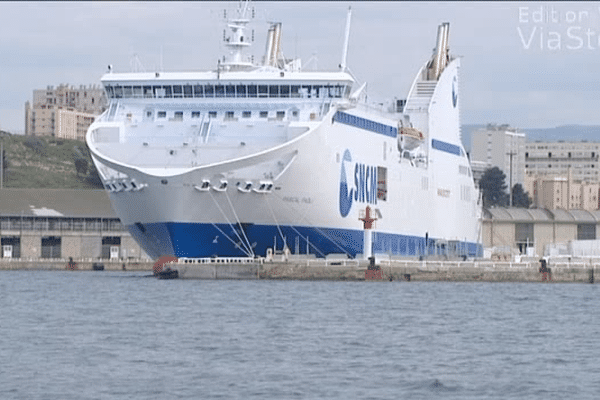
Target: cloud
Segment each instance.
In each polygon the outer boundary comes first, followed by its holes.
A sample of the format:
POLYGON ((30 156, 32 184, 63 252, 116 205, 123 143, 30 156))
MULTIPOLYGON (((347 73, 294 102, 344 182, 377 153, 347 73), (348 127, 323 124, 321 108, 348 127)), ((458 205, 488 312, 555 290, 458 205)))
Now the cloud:
MULTIPOLYGON (((461 76, 462 119, 465 123, 505 121, 516 126, 552 121, 558 123, 590 123, 596 120, 597 101, 592 95, 598 88, 596 75, 600 62, 600 27, 600 12, 590 3, 432 2, 255 2, 254 49, 255 61, 262 58, 268 21, 283 22, 283 52, 288 57, 301 57, 304 63, 316 55, 320 69, 335 70, 341 59, 347 5, 352 5, 352 23, 348 62, 350 70, 361 81, 368 82, 370 96, 383 98, 405 97, 417 71, 430 56, 435 44, 437 24, 450 21, 450 44, 452 53, 462 57, 461 76), (567 29, 580 26, 580 32, 593 31, 591 43, 599 49, 567 50, 567 29), (533 15, 541 6, 550 16, 554 9, 562 21, 534 22, 533 15), (548 33, 560 31, 564 43, 560 50, 548 51, 548 33), (527 36, 536 28, 531 47, 525 49, 518 28, 527 36), (569 13, 574 13, 582 19, 569 24, 569 13), (527 9, 528 21, 523 23, 523 9, 527 9)), ((221 42, 223 31, 223 8, 231 15, 238 2, 0 2, 0 105, 5 111, 0 114, 2 126, 23 129, 22 111, 17 118, 10 118, 32 95, 32 90, 62 83, 81 84, 97 84, 109 63, 118 71, 129 71, 132 58, 135 54, 146 69, 185 70, 213 69, 225 50, 221 42)))

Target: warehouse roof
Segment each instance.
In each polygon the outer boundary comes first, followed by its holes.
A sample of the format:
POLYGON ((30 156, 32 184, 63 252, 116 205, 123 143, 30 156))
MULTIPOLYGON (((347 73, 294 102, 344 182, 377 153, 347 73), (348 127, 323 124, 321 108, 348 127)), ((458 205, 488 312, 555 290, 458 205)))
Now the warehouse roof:
POLYGON ((117 218, 112 208, 107 193, 103 190, 52 189, 1 189, 0 194, 0 216, 31 216, 54 217, 97 218, 117 218))
POLYGON ((557 209, 551 210, 539 208, 535 209, 512 208, 498 207, 488 208, 484 210, 484 219, 502 222, 553 222, 594 223, 600 222, 600 210, 586 211, 588 210, 569 210, 557 209))

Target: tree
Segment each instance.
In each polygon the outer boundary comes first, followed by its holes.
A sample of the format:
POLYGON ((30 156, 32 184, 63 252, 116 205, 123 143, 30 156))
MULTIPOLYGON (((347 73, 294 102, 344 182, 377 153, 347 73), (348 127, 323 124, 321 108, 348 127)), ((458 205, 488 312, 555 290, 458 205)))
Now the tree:
POLYGON ((523 188, 521 184, 515 184, 512 189, 512 205, 515 207, 525 208, 529 208, 532 202, 532 200, 528 194, 523 188))
POLYGON ((5 176, 6 178, 6 173, 9 164, 6 155, 6 150, 4 149, 3 148, 1 157, 2 159, 2 166, 0 169, 2 171, 2 175, 0 178, 2 181, 3 183, 5 176))
POLYGON ((5 174, 9 164, 6 155, 6 151, 7 150, 3 149, 2 155, 3 171, 5 174))
POLYGON ((88 163, 86 159, 82 158, 76 158, 74 161, 75 166, 77 174, 86 175, 88 168, 88 163))
POLYGON ((509 198, 507 192, 507 186, 505 182, 506 176, 498 167, 485 169, 484 173, 479 181, 479 186, 483 195, 483 203, 485 207, 500 206, 507 206, 509 198))

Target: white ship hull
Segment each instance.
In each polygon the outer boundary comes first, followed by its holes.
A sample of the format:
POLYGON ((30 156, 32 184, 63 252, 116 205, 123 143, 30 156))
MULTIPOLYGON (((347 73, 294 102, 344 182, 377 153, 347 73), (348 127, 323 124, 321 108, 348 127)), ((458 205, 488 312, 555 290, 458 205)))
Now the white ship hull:
MULTIPOLYGON (((247 98, 240 99, 239 93, 250 94, 250 85, 237 88, 238 97, 223 120, 213 119, 208 123, 194 121, 188 110, 198 107, 200 115, 227 104, 228 99, 201 100, 183 97, 170 103, 165 99, 118 98, 113 92, 112 107, 89 129, 87 141, 116 213, 150 256, 174 255, 180 257, 241 256, 265 255, 268 248, 287 248, 293 253, 310 253, 321 257, 333 253, 344 253, 354 258, 370 247, 364 240, 363 219, 367 206, 376 219, 372 235, 372 252, 403 256, 420 256, 442 252, 471 257, 480 255, 478 191, 474 187, 468 161, 460 143, 456 81, 459 60, 450 61, 429 91, 418 87, 427 71, 425 66, 413 84, 404 113, 379 111, 352 101, 348 94, 316 101, 304 92, 302 99, 278 98, 274 107, 259 105, 256 110, 247 98), (399 121, 410 121, 411 126, 425 133, 422 145, 400 148, 399 121), (272 110, 285 109, 285 118, 256 119, 251 117, 262 108, 272 110), (176 117, 164 122, 156 119, 155 114, 162 109, 176 117), (245 109, 251 110, 249 120, 239 118, 245 109), (176 112, 185 109, 181 119, 176 112)), ((135 93, 135 77, 125 76, 118 79, 132 84, 135 93)), ((110 76, 102 82, 113 86, 117 79, 110 76)), ((348 81, 348 77, 337 74, 335 82, 348 81)), ((247 71, 249 81, 257 81, 257 76, 247 71)), ((232 72, 231 81, 242 82, 238 76, 232 72)), ((140 76, 140 88, 148 78, 140 76)), ((227 80, 227 74, 221 73, 217 78, 227 80)))

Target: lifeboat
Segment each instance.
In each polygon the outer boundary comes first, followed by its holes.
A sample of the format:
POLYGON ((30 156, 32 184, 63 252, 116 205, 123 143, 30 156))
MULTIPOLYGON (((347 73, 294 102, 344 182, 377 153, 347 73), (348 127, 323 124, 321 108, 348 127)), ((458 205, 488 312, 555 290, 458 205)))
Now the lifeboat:
POLYGON ((399 127, 398 144, 400 149, 409 151, 413 150, 422 144, 424 140, 424 136, 423 133, 415 128, 409 127, 399 127))

